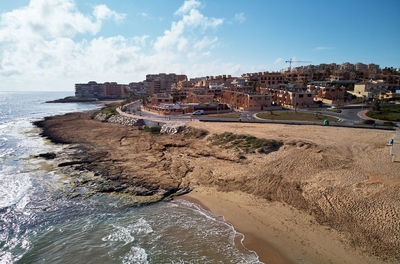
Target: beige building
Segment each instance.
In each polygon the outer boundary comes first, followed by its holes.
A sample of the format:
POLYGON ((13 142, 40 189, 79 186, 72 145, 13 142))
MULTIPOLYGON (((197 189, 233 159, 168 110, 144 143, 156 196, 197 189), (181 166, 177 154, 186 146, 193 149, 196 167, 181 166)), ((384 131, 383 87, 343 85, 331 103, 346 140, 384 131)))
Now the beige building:
POLYGON ((311 92, 298 90, 279 89, 267 88, 262 91, 270 96, 273 103, 279 105, 290 108, 309 108, 317 106, 314 100, 314 96, 311 92))
POLYGON ((253 94, 245 93, 236 91, 224 90, 222 93, 220 100, 222 102, 233 108, 244 111, 251 111, 264 110, 272 105, 271 100, 269 95, 253 94))
POLYGON ((344 102, 345 94, 345 88, 344 86, 338 87, 327 87, 321 86, 323 87, 317 87, 317 95, 316 99, 328 104, 340 104, 344 102))
POLYGON ((186 95, 185 103, 209 103, 214 101, 214 94, 206 91, 202 92, 188 92, 186 95))
POLYGON ((358 62, 359 63, 355 63, 354 66, 355 70, 358 71, 368 70, 368 65, 358 62))
POLYGON ((156 93, 160 93, 169 92, 171 89, 172 85, 178 82, 187 80, 187 76, 185 75, 178 75, 174 73, 167 74, 165 73, 162 73, 158 74, 150 74, 146 75, 146 79, 144 82, 144 84, 149 94, 156 93))
POLYGON ((363 82, 355 84, 354 89, 354 91, 350 93, 361 98, 365 98, 370 99, 379 96, 379 94, 387 92, 385 88, 385 84, 384 82, 374 81, 365 81, 367 82, 363 82))

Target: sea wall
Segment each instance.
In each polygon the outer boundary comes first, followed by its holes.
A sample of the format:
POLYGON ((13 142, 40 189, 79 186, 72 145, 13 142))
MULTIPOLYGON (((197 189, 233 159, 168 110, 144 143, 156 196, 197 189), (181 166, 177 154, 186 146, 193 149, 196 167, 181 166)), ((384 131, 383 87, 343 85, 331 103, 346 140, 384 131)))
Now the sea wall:
POLYGON ((94 119, 99 121, 112 123, 119 124, 127 126, 132 126, 130 127, 137 126, 141 126, 145 124, 143 119, 139 119, 125 116, 119 115, 114 115, 102 113, 100 112, 101 113, 97 113, 94 117, 94 119))

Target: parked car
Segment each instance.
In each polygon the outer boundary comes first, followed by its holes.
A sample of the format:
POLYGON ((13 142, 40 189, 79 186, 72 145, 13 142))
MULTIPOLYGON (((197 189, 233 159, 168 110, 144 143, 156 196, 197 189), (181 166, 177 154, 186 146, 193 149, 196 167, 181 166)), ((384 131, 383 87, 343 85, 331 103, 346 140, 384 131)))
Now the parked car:
POLYGON ((198 110, 194 112, 193 111, 192 115, 203 115, 204 114, 204 110, 198 110))

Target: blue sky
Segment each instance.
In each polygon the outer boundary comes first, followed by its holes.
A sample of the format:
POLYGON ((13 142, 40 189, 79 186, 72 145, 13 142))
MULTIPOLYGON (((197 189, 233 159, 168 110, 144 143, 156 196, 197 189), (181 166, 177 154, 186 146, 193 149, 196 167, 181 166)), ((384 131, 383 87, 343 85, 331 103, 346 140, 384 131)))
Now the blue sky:
POLYGON ((400 1, 392 0, 373 1, 277 0, 230 1, 192 0, 118 0, 17 0, 0 2, 0 90, 21 89, 53 89, 72 90, 74 82, 86 82, 90 80, 127 82, 143 80, 146 73, 169 72, 185 73, 192 77, 215 74, 228 74, 239 75, 244 72, 280 70, 286 66, 284 60, 291 58, 309 61, 313 64, 336 62, 353 62, 376 63, 382 66, 400 67, 400 1))

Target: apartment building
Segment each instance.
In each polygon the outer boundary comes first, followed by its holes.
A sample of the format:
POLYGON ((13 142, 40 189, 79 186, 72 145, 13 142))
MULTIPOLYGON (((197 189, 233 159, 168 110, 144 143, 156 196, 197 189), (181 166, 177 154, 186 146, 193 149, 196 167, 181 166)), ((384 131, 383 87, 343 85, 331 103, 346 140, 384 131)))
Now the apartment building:
POLYGON ((75 84, 75 95, 78 97, 91 97, 100 99, 107 98, 118 99, 122 98, 126 98, 130 96, 130 90, 128 85, 122 84, 118 84, 115 82, 107 82, 103 84, 97 83, 92 81, 85 84, 75 84))
POLYGON ((357 71, 369 70, 368 69, 368 65, 358 62, 359 63, 355 63, 354 65, 354 69, 357 71))
POLYGON ((354 72, 345 70, 339 70, 330 75, 330 80, 333 81, 350 80, 355 80, 356 78, 356 74, 354 72))
POLYGON ((256 73, 246 73, 242 75, 242 80, 243 78, 245 80, 245 84, 249 86, 255 86, 256 83, 260 86, 265 87, 269 87, 274 88, 279 87, 284 84, 284 78, 281 72, 258 72, 256 73))
POLYGON ((243 92, 224 90, 222 93, 220 100, 221 102, 226 104, 232 108, 244 111, 250 111, 263 110, 272 105, 271 100, 269 95, 243 93, 243 92))
POLYGON ((150 74, 146 75, 146 79, 144 82, 149 94, 156 93, 163 93, 168 92, 170 91, 173 84, 182 81, 187 81, 187 76, 185 75, 178 75, 174 73, 167 74, 165 73, 161 73, 159 74, 150 74))
POLYGON ((132 82, 128 84, 130 92, 133 95, 145 95, 147 94, 147 90, 143 82, 132 82))
POLYGON ((181 90, 186 91, 194 87, 194 82, 185 80, 182 80, 177 82, 173 84, 172 83, 171 89, 176 90, 181 90))
POLYGON ((282 89, 266 88, 262 90, 266 93, 266 94, 270 96, 272 102, 275 104, 290 108, 306 108, 315 107, 316 105, 313 94, 311 92, 300 90, 301 89, 296 90, 282 89))
POLYGON ((264 72, 260 75, 258 75, 258 80, 262 87, 263 86, 269 87, 273 88, 278 87, 284 84, 284 78, 282 74, 278 72, 264 72))
POLYGON ((111 98, 115 99, 126 98, 130 96, 129 87, 129 85, 121 84, 119 84, 115 82, 107 82, 103 84, 104 93, 104 97, 107 98, 111 98))
POLYGON ((188 92, 186 95, 185 103, 209 103, 214 101, 214 94, 206 91, 202 91, 204 92, 188 92))
POLYGON ((215 85, 219 85, 222 87, 230 87, 232 82, 235 79, 230 75, 220 75, 216 76, 207 76, 204 78, 200 78, 195 84, 195 86, 200 87, 207 87, 207 88, 211 85, 209 84, 215 85))
POLYGON ((368 69, 370 72, 377 73, 380 71, 380 66, 376 64, 370 63, 372 64, 368 64, 368 69))
POLYGON ((346 62, 339 65, 339 70, 350 71, 354 71, 355 68, 354 65, 348 62, 346 62))
POLYGON ((345 87, 343 86, 339 87, 329 86, 318 86, 316 87, 317 95, 316 99, 328 104, 338 104, 344 102, 345 94, 345 87))
POLYGON ((246 79, 244 78, 235 78, 232 82, 231 84, 236 87, 242 87, 246 85, 246 79))
POLYGON ((86 84, 83 83, 79 84, 75 84, 75 95, 76 97, 89 98, 103 98, 104 96, 103 84, 95 82, 96 81, 91 81, 86 84))
POLYGON ((366 81, 355 84, 354 89, 354 91, 350 93, 358 97, 363 98, 369 99, 380 96, 379 95, 379 94, 389 92, 387 91, 385 82, 381 81, 366 81))
POLYGON ((172 104, 173 102, 173 98, 170 94, 164 93, 154 93, 156 94, 152 94, 151 105, 169 104, 172 104))

